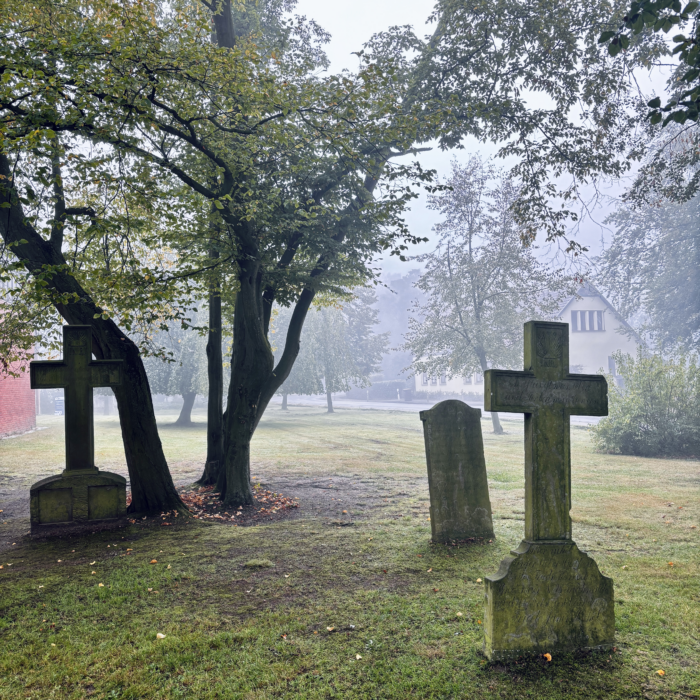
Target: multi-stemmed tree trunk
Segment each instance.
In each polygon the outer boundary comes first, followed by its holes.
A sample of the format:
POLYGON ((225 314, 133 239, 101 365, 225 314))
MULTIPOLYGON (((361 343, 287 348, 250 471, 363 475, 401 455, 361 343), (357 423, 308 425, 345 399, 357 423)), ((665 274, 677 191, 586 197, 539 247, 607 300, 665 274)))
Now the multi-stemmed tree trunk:
POLYGON ((117 402, 132 496, 129 512, 151 513, 184 508, 170 475, 158 433, 149 384, 138 347, 111 319, 103 319, 101 310, 73 276, 67 272, 66 260, 62 253, 63 227, 66 215, 90 215, 89 210, 66 208, 60 183, 60 172, 55 172, 54 198, 56 211, 50 240, 46 240, 39 234, 25 215, 13 182, 12 168, 6 155, 0 153, 0 234, 31 275, 43 277, 57 297, 55 308, 70 325, 87 325, 92 327, 93 353, 98 359, 120 359, 124 361, 123 382, 113 389, 117 402), (47 280, 46 269, 54 270, 47 280))

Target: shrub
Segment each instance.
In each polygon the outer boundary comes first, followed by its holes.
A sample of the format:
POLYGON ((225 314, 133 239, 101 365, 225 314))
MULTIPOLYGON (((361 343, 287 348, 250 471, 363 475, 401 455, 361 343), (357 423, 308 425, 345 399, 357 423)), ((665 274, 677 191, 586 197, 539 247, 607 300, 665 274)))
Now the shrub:
POLYGON ((689 457, 700 456, 700 371, 696 359, 683 356, 676 360, 666 360, 658 354, 645 356, 640 349, 636 359, 627 354, 617 353, 614 358, 623 381, 618 386, 609 378, 609 415, 593 428, 594 443, 599 450, 607 452, 643 456, 689 457))

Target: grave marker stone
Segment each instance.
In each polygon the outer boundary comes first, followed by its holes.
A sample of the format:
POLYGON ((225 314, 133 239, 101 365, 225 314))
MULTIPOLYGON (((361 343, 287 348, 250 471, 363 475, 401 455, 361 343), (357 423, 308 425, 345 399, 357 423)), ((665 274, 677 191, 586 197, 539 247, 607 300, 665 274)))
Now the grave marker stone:
POLYGON ((431 409, 420 412, 420 418, 423 422, 430 495, 430 516, 433 541, 444 543, 472 538, 494 538, 481 428, 481 411, 470 407, 459 400, 448 400, 439 403, 431 409))
POLYGON ((91 360, 92 330, 90 326, 63 326, 63 361, 34 361, 30 363, 30 381, 32 389, 64 388, 65 420, 66 468, 62 474, 44 479, 32 485, 30 492, 30 509, 32 533, 40 532, 48 526, 71 525, 97 521, 118 519, 126 514, 126 480, 120 475, 99 471, 94 464, 93 387, 118 386, 121 381, 123 360, 91 360))
POLYGON ((525 413, 525 540, 501 564, 497 574, 485 578, 485 653, 491 660, 511 658, 527 654, 586 649, 610 648, 614 640, 613 580, 601 574, 594 560, 579 550, 571 538, 570 415, 607 416, 607 384, 604 376, 568 374, 569 342, 568 324, 531 321, 525 324, 524 371, 488 370, 485 377, 485 410, 525 413))

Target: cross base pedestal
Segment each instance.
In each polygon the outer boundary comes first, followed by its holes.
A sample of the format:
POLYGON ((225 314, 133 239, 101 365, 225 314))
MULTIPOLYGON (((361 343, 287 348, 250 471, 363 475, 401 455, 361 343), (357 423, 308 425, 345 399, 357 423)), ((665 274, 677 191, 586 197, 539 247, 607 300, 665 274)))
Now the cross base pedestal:
POLYGON ((32 534, 37 534, 57 528, 61 529, 118 520, 126 515, 126 479, 118 474, 101 471, 93 469, 66 471, 61 475, 46 478, 32 485, 30 492, 30 513, 32 534))
POLYGON ((536 654, 612 648, 614 641, 614 596, 612 579, 601 574, 595 561, 582 551, 570 540, 522 542, 512 555, 503 559, 496 574, 485 578, 484 654, 491 660, 504 660, 536 654))

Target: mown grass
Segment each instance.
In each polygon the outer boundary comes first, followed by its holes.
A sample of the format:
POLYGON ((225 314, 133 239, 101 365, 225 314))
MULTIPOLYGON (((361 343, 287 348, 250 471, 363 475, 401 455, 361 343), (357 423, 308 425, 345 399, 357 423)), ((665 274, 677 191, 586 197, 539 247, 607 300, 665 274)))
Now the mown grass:
MULTIPOLYGON (((310 517, 249 528, 200 524, 160 527, 152 519, 119 531, 53 542, 23 541, 0 556, 0 698, 14 698, 500 698, 700 698, 700 559, 698 548, 700 478, 697 462, 641 459, 595 454, 584 429, 572 429, 572 459, 574 538, 615 581, 617 649, 612 655, 555 656, 550 664, 539 658, 516 664, 488 664, 481 655, 483 588, 476 580, 496 571, 499 562, 522 538, 522 424, 507 424, 508 435, 496 438, 483 426, 497 541, 458 548, 430 545, 425 475, 421 425, 416 415, 373 411, 340 411, 331 417, 316 409, 293 409, 289 415, 270 411, 261 425, 254 446, 254 471, 267 485, 293 473, 301 479, 341 475, 356 477, 357 491, 386 488, 387 504, 359 516, 354 527, 337 528, 310 517), (275 566, 252 570, 244 565, 252 559, 269 559, 275 566)), ((47 430, 0 444, 0 473, 56 469, 61 430, 55 422, 47 430)), ((199 468, 203 454, 203 428, 163 429, 162 437, 177 478, 185 479, 199 468)), ((97 445, 112 469, 122 470, 117 429, 100 421, 96 430, 97 445)))

